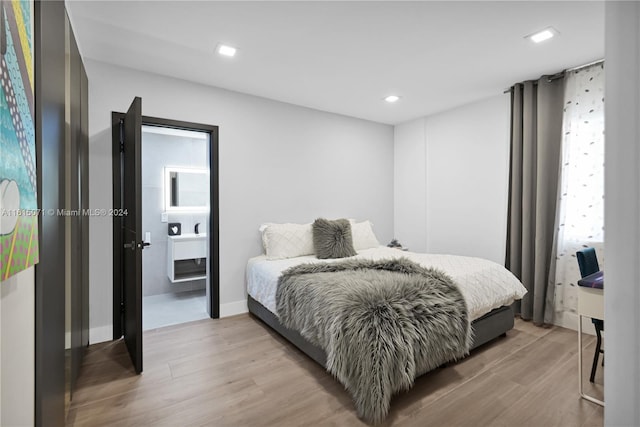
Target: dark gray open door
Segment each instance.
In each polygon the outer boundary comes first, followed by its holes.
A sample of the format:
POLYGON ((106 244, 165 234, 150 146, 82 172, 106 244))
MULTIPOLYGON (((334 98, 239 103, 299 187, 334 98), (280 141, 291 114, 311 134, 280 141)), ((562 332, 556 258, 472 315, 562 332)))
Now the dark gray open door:
POLYGON ((142 239, 141 182, 141 127, 142 123, 141 106, 141 98, 136 97, 130 107, 124 118, 123 147, 122 159, 123 157, 122 208, 124 214, 122 224, 122 240, 123 244, 122 261, 123 268, 122 274, 123 302, 124 308, 123 315, 124 337, 126 345, 131 357, 136 373, 142 373, 142 251, 145 245, 142 239))

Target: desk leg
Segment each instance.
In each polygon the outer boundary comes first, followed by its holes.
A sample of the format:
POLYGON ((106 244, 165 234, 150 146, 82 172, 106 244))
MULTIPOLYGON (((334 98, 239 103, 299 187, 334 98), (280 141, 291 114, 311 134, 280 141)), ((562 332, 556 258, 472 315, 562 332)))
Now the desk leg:
POLYGON ((579 345, 578 354, 579 384, 579 392, 580 396, 586 400, 590 401, 604 407, 605 403, 600 400, 584 394, 583 389, 582 349, 582 318, 583 316, 579 314, 578 317, 578 347, 579 345))
POLYGON ((578 367, 579 373, 578 371, 579 379, 579 392, 580 396, 584 397, 583 388, 583 382, 582 351, 582 315, 578 315, 578 360, 578 367))

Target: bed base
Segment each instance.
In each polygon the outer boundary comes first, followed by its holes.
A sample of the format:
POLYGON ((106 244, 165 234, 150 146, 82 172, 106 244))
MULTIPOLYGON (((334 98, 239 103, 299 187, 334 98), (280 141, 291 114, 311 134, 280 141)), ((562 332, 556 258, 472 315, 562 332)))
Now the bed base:
MULTIPOLYGON (((323 349, 311 343, 294 330, 289 329, 283 326, 275 315, 261 304, 250 296, 248 296, 248 306, 249 312, 261 320, 297 347, 320 365, 326 368, 326 354, 323 349)), ((511 330, 514 325, 514 314, 510 306, 502 306, 473 321, 472 325, 474 333, 473 342, 471 349, 472 350, 494 339, 505 335, 507 331, 511 330)))

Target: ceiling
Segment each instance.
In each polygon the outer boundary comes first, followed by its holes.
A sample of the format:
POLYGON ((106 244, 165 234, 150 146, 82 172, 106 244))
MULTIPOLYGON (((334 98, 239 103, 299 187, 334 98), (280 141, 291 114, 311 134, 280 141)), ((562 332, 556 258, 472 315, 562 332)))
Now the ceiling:
POLYGON ((499 94, 514 83, 604 58, 604 3, 593 1, 404 2, 394 1, 249 2, 179 1, 67 1, 67 7, 83 57, 321 110, 389 124, 396 124, 499 94), (535 45, 523 37, 552 25, 560 34, 551 40, 535 45), (225 58, 214 53, 217 43, 225 43, 239 48, 235 58, 225 58), (390 94, 396 94, 402 97, 395 105, 381 99, 390 94))

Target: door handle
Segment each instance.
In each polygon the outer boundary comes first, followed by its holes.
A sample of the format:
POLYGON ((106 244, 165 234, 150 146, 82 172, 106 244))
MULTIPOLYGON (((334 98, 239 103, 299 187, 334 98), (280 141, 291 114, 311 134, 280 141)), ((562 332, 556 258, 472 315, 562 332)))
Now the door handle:
POLYGON ((135 240, 130 243, 126 243, 123 245, 125 249, 129 249, 134 250, 137 248, 145 249, 143 248, 151 245, 151 243, 147 242, 143 242, 145 241, 136 244, 135 240))

